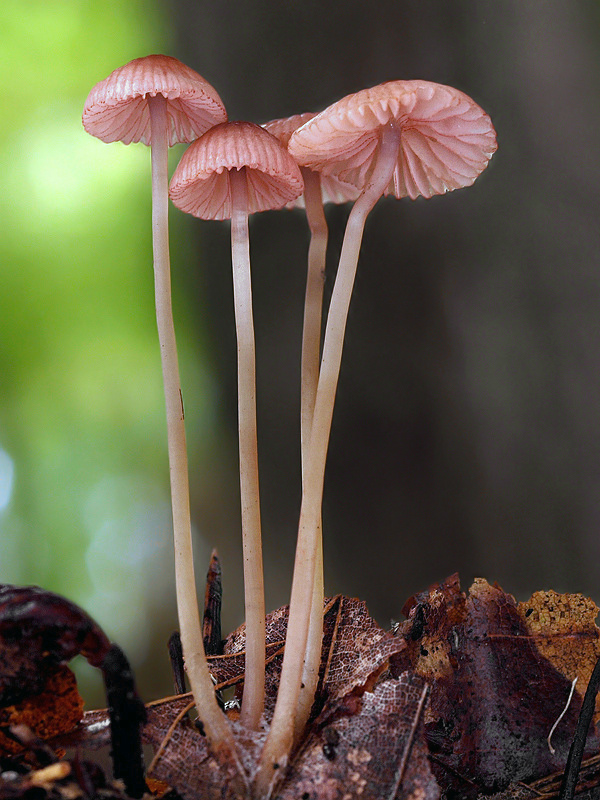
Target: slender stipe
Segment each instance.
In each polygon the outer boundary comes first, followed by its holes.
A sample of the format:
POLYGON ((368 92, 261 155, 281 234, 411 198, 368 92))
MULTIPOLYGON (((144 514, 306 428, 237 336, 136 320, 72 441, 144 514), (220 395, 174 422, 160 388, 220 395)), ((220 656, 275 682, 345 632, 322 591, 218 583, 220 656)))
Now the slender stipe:
POLYGON ((240 474, 245 600, 246 646, 245 679, 240 720, 249 728, 257 729, 263 712, 264 704, 265 654, 265 613, 261 534, 257 437, 255 348, 252 303, 246 168, 230 170, 230 182, 232 199, 231 240, 238 363, 238 417, 240 474))
POLYGON ((233 754, 236 748, 225 717, 218 706, 204 651, 193 564, 187 455, 182 397, 180 385, 176 342, 172 312, 168 226, 168 187, 167 100, 161 93, 148 99, 150 111, 152 138, 152 222, 157 323, 165 394, 174 536, 177 604, 181 639, 188 678, 196 706, 208 738, 215 749, 225 745, 233 754))
MULTIPOLYGON (((303 167, 305 209, 311 236, 309 250, 304 312, 301 369, 301 438, 302 480, 304 488, 308 467, 310 440, 319 374, 322 314, 328 234, 328 229, 323 206, 320 174, 312 170, 303 167)), ((298 741, 308 720, 317 689, 322 648, 324 583, 322 520, 319 519, 317 551, 308 637, 295 724, 294 741, 298 741)))

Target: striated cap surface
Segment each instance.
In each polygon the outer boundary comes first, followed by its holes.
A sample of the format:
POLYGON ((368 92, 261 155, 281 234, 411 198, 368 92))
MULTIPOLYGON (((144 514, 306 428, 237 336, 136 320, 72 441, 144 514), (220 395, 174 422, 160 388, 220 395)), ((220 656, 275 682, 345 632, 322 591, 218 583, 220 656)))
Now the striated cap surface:
POLYGON ((163 55, 150 55, 132 61, 114 71, 104 80, 94 86, 85 102, 82 119, 85 130, 105 142, 121 141, 126 144, 133 142, 151 143, 150 118, 147 97, 162 94, 167 98, 167 111, 169 123, 169 146, 179 142, 190 142, 202 135, 207 129, 227 119, 225 108, 217 92, 204 78, 175 58, 163 55))
MULTIPOLYGON (((357 199, 360 190, 353 184, 342 181, 334 175, 326 175, 321 172, 321 187, 323 203, 330 202, 339 204, 357 199)), ((307 112, 289 117, 273 120, 263 124, 264 128, 278 138, 281 143, 287 148, 291 136, 297 129, 317 115, 312 112, 307 112)), ((304 206, 303 198, 299 197, 291 206, 304 206)))
POLYGON ((184 154, 172 178, 169 193, 174 204, 183 211, 204 219, 231 219, 232 207, 229 171, 244 169, 247 181, 248 197, 248 213, 272 209, 279 209, 299 196, 303 191, 303 180, 298 165, 277 138, 258 125, 247 122, 227 122, 214 127, 191 145, 184 154))
POLYGON ((297 129, 316 116, 316 112, 308 112, 294 115, 289 117, 276 119, 263 124, 262 127, 269 131, 273 135, 287 148, 291 136, 297 129))
POLYGON ((399 197, 408 196, 413 199, 420 195, 426 198, 472 184, 485 167, 497 147, 495 131, 488 115, 468 96, 454 88, 426 81, 390 81, 343 98, 306 122, 290 136, 289 150, 299 163, 362 188, 370 173, 378 145, 381 127, 393 123, 401 132, 400 152, 394 175, 385 193, 399 197))

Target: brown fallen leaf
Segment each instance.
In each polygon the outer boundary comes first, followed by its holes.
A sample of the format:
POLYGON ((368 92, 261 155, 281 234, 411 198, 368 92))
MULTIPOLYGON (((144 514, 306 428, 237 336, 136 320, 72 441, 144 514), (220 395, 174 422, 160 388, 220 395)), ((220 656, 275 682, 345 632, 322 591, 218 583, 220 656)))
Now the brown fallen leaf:
MULTIPOLYGON (((323 651, 318 690, 309 725, 282 773, 272 800, 381 800, 438 800, 441 789, 467 796, 518 786, 562 769, 574 731, 583 693, 600 648, 595 605, 581 596, 538 592, 526 603, 518 604, 498 587, 477 579, 468 594, 461 591, 457 575, 414 597, 404 606, 409 618, 392 633, 384 631, 370 618, 363 602, 339 596, 325 602, 323 651), (577 692, 552 736, 553 754, 548 746, 548 734, 564 708, 574 677, 578 677, 577 692)), ((195 724, 191 695, 182 695, 149 703, 144 738, 156 750, 151 772, 162 792, 169 785, 187 800, 197 797, 248 800, 250 789, 234 785, 236 770, 218 755, 209 752, 202 731, 195 724)), ((254 734, 240 727, 235 711, 227 710, 249 783, 269 724, 280 675, 288 613, 285 606, 267 618, 267 702, 263 729, 254 734)), ((243 689, 245 633, 243 625, 227 638, 223 654, 209 658, 217 689, 232 686, 243 689)), ((85 715, 77 731, 52 742, 88 746, 107 743, 108 713, 100 711, 85 715)), ((586 751, 595 752, 599 743, 598 731, 592 730, 586 751)))
MULTIPOLYGON (((313 710, 314 730, 309 726, 305 735, 313 739, 303 739, 281 779, 289 786, 288 776, 296 770, 307 780, 307 752, 317 751, 326 768, 320 773, 327 786, 333 782, 331 760, 323 754, 322 736, 337 734, 348 754, 336 767, 340 794, 327 794, 326 786, 301 791, 311 797, 359 797, 366 786, 401 784, 405 772, 398 773, 398 747, 402 754, 418 740, 415 753, 424 748, 419 727, 424 699, 420 700, 418 719, 415 723, 416 697, 422 698, 425 683, 417 677, 412 684, 407 675, 400 681, 386 673, 390 657, 405 649, 404 640, 385 631, 369 616, 364 603, 356 599, 337 597, 325 602, 323 655, 317 701, 313 710), (366 747, 372 748, 369 762, 352 763, 358 749, 364 754, 366 747)), ((148 706, 148 723, 143 736, 158 749, 151 775, 171 785, 184 798, 234 796, 220 793, 228 783, 225 764, 218 770, 214 757, 209 753, 204 739, 187 716, 190 704, 188 696, 148 706)), ((257 733, 249 732, 233 721, 232 728, 249 775, 253 772, 265 737, 278 686, 289 609, 283 607, 267 617, 267 662, 265 727, 257 733)), ((217 688, 243 681, 245 630, 243 626, 229 636, 224 646, 225 655, 209 658, 211 671, 217 682, 217 688)), ((406 779, 420 786, 412 768, 406 772, 406 779)), ((425 782, 436 783, 427 771, 425 782)))
MULTIPOLYGON (((313 716, 321 709, 326 697, 332 701, 355 690, 364 691, 368 684, 372 685, 386 665, 388 658, 404 649, 404 643, 392 634, 384 630, 370 617, 365 603, 357 599, 339 596, 324 601, 324 619, 323 650, 320 671, 320 676, 313 716)), ((270 721, 279 683, 279 677, 284 649, 289 608, 284 606, 266 616, 266 695, 265 720, 270 721)), ((222 687, 243 684, 244 670, 245 626, 241 625, 227 637, 224 646, 224 655, 209 658, 210 669, 216 682, 222 687)))
MULTIPOLYGON (((83 715, 83 701, 79 694, 74 674, 66 667, 61 667, 48 678, 44 690, 38 694, 29 696, 18 703, 0 708, 0 727, 4 728, 13 725, 25 725, 42 739, 46 740, 67 732, 76 727, 83 715)), ((16 741, 0 731, 0 754, 9 753, 17 753, 24 748, 16 741)))
POLYGON ((97 798, 97 800, 128 800, 128 796, 119 782, 111 782, 98 764, 81 759, 78 753, 74 758, 46 760, 46 752, 40 760, 39 742, 22 724, 17 732, 23 736, 23 745, 32 745, 26 754, 26 760, 20 757, 11 760, 5 757, 0 775, 0 800, 79 800, 79 798, 97 798))
MULTIPOLYGON (((84 651, 91 661, 102 659, 111 644, 92 619, 79 608, 62 597, 35 587, 20 587, 0 584, 0 726, 25 725, 43 739, 54 737, 75 727, 83 715, 83 702, 78 692, 74 675, 64 664, 77 654, 84 651)), ((18 752, 22 746, 0 733, 0 752, 18 752)))
MULTIPOLYGON (((394 671, 410 668, 432 684, 431 701, 426 718, 427 734, 436 765, 435 774, 444 787, 464 788, 470 785, 489 791, 498 791, 512 782, 539 777, 564 767, 581 705, 581 696, 577 691, 551 739, 555 752, 551 752, 546 738, 568 701, 572 679, 561 672, 558 657, 553 662, 546 657, 548 646, 537 648, 548 637, 527 624, 527 603, 520 607, 512 596, 480 579, 476 580, 467 595, 462 592, 456 575, 412 598, 405 608, 410 618, 396 631, 407 643, 407 649, 394 658, 394 671)), ((599 741, 597 731, 591 731, 586 753, 597 751, 599 741)), ((587 632, 592 641, 599 636, 588 625, 587 632)))
MULTIPOLYGON (((247 800, 250 794, 238 792, 235 788, 238 774, 234 765, 220 759, 208 749, 206 739, 186 714, 194 706, 187 695, 170 701, 148 705, 148 719, 143 736, 145 742, 152 744, 156 752, 155 758, 148 770, 148 775, 171 786, 184 798, 226 798, 230 800, 247 800)), ((254 734, 235 722, 231 722, 231 727, 246 768, 250 771, 258 756, 260 747, 264 739, 264 733, 254 734)))
POLYGON ((361 694, 371 688, 381 673, 387 666, 390 657, 396 655, 404 649, 404 642, 400 645, 399 638, 384 630, 370 617, 365 602, 356 599, 338 596, 331 603, 325 618, 323 655, 321 669, 321 677, 318 691, 331 705, 337 700, 352 694, 361 694))
POLYGON ((0 585, 0 706, 18 702, 27 696, 37 694, 43 690, 49 677, 56 672, 57 668, 81 652, 95 666, 99 666, 110 648, 110 642, 94 620, 81 609, 63 597, 33 586, 0 585))
POLYGON ((429 767, 427 747, 423 735, 422 719, 427 697, 427 686, 423 680, 405 673, 397 679, 388 677, 362 696, 358 709, 354 714, 335 717, 332 711, 325 726, 315 726, 308 734, 296 754, 277 795, 277 800, 349 800, 353 798, 390 798, 401 797, 405 800, 438 800, 440 789, 429 767))
MULTIPOLYGON (((540 591, 534 593, 529 600, 518 604, 519 612, 524 620, 529 635, 535 643, 537 650, 563 675, 570 681, 577 679, 576 689, 579 695, 583 696, 595 665, 600 657, 600 632, 595 623, 599 610, 598 606, 590 599, 580 594, 560 594, 553 591, 540 591)), ((600 697, 596 697, 595 724, 600 718, 600 697)))
POLYGON ((114 777, 122 780, 131 797, 141 797, 146 790, 140 734, 141 723, 145 720, 146 710, 136 690, 132 671, 123 650, 109 640, 94 620, 79 607, 61 596, 34 586, 24 587, 0 584, 0 711, 13 732, 15 728, 25 728, 35 739, 37 731, 46 738, 55 737, 76 726, 82 716, 83 704, 77 692, 75 681, 64 665, 76 655, 82 654, 91 665, 102 671, 107 696, 114 777))

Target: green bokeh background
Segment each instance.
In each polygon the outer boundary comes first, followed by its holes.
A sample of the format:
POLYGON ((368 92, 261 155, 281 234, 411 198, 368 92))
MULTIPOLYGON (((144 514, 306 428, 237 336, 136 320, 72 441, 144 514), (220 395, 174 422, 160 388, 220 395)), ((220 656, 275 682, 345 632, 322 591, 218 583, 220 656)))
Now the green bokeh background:
MULTIPOLYGON (((141 665, 154 636, 164 636, 174 626, 172 550, 163 398, 154 313, 150 217, 150 151, 142 145, 107 145, 87 135, 81 125, 81 108, 91 87, 119 65, 142 53, 169 52, 170 30, 164 6, 146 2, 22 2, 6 0, 0 6, 0 63, 5 78, 0 121, 0 160, 3 183, 0 212, 0 259, 2 275, 0 330, 0 583, 36 584, 64 594, 87 609, 116 641, 123 643, 135 664, 141 665)), ((178 332, 184 396, 194 399, 185 407, 192 458, 202 460, 214 435, 210 378, 202 372, 202 341, 185 339, 185 326, 178 332)), ((180 269, 186 255, 183 215, 176 215, 171 235, 179 242, 172 269, 180 269)), ((153 665, 145 694, 167 691, 166 663, 153 665)), ((90 703, 101 702, 98 679, 82 668, 83 691, 90 703)), ((183 320, 193 311, 177 293, 174 298, 176 319, 183 320)))

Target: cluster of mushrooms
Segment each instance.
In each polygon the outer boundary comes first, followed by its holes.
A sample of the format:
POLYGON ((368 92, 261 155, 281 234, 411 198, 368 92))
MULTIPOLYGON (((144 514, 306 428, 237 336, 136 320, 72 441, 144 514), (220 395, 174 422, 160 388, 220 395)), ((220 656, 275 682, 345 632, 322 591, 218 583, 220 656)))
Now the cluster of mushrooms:
POLYGON ((256 796, 269 796, 279 768, 285 765, 308 720, 317 685, 323 626, 323 577, 321 511, 325 464, 347 317, 366 217, 382 195, 428 197, 472 184, 496 149, 495 131, 487 114, 463 92, 427 81, 391 81, 344 98, 318 114, 306 113, 260 125, 230 120, 216 91, 197 73, 173 57, 152 54, 117 69, 92 89, 85 104, 82 123, 87 131, 105 142, 144 142, 152 147, 152 220, 156 308, 166 404, 175 552, 177 603, 186 670, 200 720, 212 751, 225 753, 241 764, 232 725, 217 703, 203 645, 193 566, 186 442, 171 300, 168 230, 168 199, 187 213, 208 220, 230 219, 235 312, 238 348, 239 444, 246 629, 245 683, 238 726, 264 733, 265 659, 265 620, 256 424, 255 352, 252 307, 248 214, 303 203, 311 233, 308 264, 302 352, 301 439, 303 491, 285 651, 277 700, 255 775, 249 777, 256 796), (354 201, 347 224, 321 350, 321 320, 327 229, 322 203, 354 201), (169 184, 166 150, 176 142, 190 142, 169 184))

